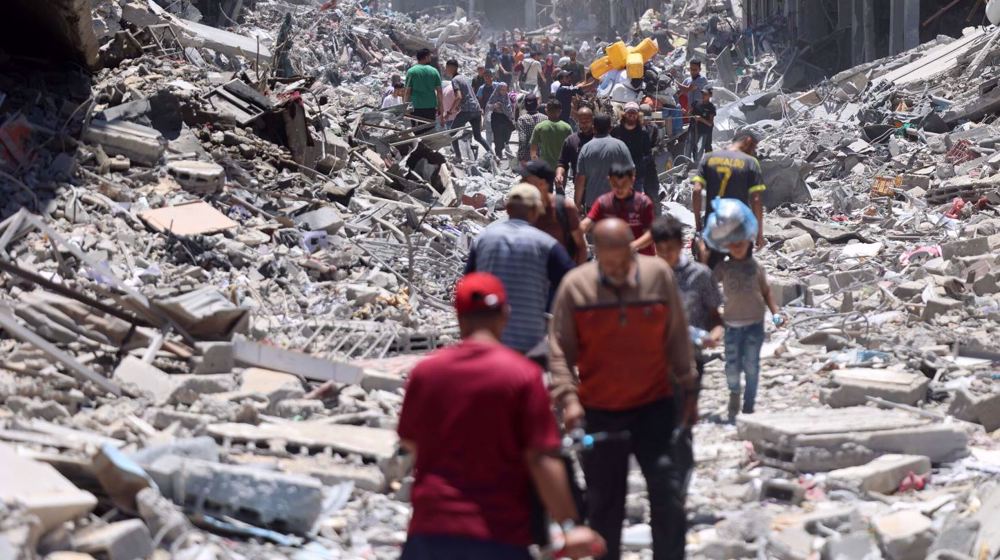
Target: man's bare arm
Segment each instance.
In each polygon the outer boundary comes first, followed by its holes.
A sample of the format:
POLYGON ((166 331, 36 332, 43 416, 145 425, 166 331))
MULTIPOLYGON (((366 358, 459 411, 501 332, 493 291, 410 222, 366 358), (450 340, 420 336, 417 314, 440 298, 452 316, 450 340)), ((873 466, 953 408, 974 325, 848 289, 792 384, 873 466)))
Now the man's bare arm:
POLYGON ((764 228, 763 205, 762 196, 760 191, 751 194, 751 207, 758 222, 757 247, 759 249, 763 248, 764 242, 764 228))
POLYGON ((579 518, 570 490, 565 466, 560 458, 535 451, 527 451, 525 459, 531 476, 543 504, 550 515, 556 522, 575 521, 579 518))
POLYGON ((574 179, 574 186, 575 190, 574 195, 574 200, 578 208, 582 208, 583 204, 586 185, 586 176, 579 173, 579 169, 574 179))
POLYGON ((696 233, 701 233, 703 226, 702 222, 703 212, 702 208, 703 200, 703 185, 699 182, 692 182, 692 204, 691 209, 695 218, 695 227, 696 233))

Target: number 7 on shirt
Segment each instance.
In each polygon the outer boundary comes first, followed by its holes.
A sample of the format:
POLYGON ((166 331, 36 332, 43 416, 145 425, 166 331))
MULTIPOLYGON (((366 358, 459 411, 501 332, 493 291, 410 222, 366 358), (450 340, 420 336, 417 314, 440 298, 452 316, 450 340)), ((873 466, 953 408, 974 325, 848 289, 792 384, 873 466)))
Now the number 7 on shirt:
POLYGON ((727 189, 728 184, 732 176, 732 168, 727 166, 720 166, 716 168, 717 173, 722 176, 721 184, 720 185, 719 197, 722 198, 724 197, 727 189))

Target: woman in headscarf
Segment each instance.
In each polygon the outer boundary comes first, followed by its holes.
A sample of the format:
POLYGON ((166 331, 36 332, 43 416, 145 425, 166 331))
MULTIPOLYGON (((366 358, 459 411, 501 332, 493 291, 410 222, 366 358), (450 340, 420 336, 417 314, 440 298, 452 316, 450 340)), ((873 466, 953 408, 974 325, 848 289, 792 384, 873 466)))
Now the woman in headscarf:
POLYGON ((493 134, 495 154, 499 157, 503 157, 503 153, 515 128, 514 121, 514 109, 510 98, 508 85, 504 82, 497 82, 495 90, 488 103, 488 109, 491 114, 491 126, 493 134))
POLYGON ((552 84, 557 73, 557 68, 552 54, 547 55, 544 63, 542 67, 542 73, 544 84, 540 84, 539 87, 542 103, 547 102, 550 94, 550 85, 552 84))

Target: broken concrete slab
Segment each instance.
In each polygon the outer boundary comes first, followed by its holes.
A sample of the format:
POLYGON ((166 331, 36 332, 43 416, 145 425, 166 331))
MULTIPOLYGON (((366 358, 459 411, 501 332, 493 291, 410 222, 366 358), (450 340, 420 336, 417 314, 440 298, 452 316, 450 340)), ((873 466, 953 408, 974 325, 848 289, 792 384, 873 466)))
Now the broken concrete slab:
POLYGON ((915 510, 904 510, 876 517, 874 521, 874 528, 881 548, 889 560, 923 560, 935 536, 930 519, 915 510))
POLYGON ((193 374, 189 375, 174 375, 175 387, 169 398, 169 402, 191 405, 198 401, 204 395, 230 392, 236 389, 237 385, 235 374, 193 374))
POLYGON ((958 389, 949 406, 948 413, 961 420, 979 423, 983 425, 987 432, 991 432, 1000 428, 1000 393, 985 395, 975 395, 965 389, 958 389))
POLYGON ((278 458, 247 454, 232 454, 228 457, 237 464, 273 468, 282 472, 310 476, 319 480, 328 486, 349 482, 359 489, 383 493, 388 490, 388 481, 386 476, 378 466, 372 465, 352 465, 343 463, 322 455, 290 458, 278 458))
POLYGON ((232 338, 235 334, 247 331, 250 318, 250 310, 236 305, 214 287, 208 286, 170 298, 154 300, 151 303, 154 308, 164 313, 194 336, 204 340, 224 341, 232 338))
POLYGON ((852 368, 832 371, 831 381, 837 388, 821 390, 821 402, 835 408, 842 407, 860 406, 866 404, 866 397, 878 397, 893 402, 912 405, 925 398, 930 381, 927 377, 920 373, 912 373, 890 369, 852 368))
POLYGON ((73 543, 75 549, 83 552, 99 554, 109 560, 132 560, 146 558, 153 552, 152 538, 148 529, 143 521, 138 519, 131 519, 110 524, 80 533, 74 534, 73 543))
POLYGON ((170 375, 152 365, 132 356, 126 356, 115 370, 113 378, 118 382, 138 394, 144 394, 150 397, 155 404, 166 404, 176 387, 176 382, 170 375))
POLYGON ((875 492, 883 494, 891 494, 895 492, 904 478, 911 474, 921 475, 930 472, 931 465, 928 457, 911 455, 886 454, 864 465, 831 471, 828 475, 828 481, 836 486, 850 489, 859 492, 875 492))
POLYGON ((933 297, 928 299, 921 315, 921 319, 926 322, 929 322, 939 315, 945 314, 951 311, 961 309, 963 306, 962 302, 960 301, 945 297, 933 297))
POLYGON ((230 219, 203 200, 189 203, 140 212, 139 217, 149 225, 153 230, 180 236, 212 234, 237 227, 239 224, 230 219))
POLYGON ((276 443, 280 447, 289 446, 321 450, 327 449, 339 453, 352 453, 378 460, 390 459, 397 453, 398 437, 393 430, 330 423, 321 421, 307 421, 283 424, 264 424, 257 426, 235 423, 222 423, 209 426, 208 434, 224 443, 241 443, 252 442, 268 446, 276 443))
POLYGON ((182 160, 184 161, 172 161, 167 164, 167 173, 178 182, 185 191, 199 195, 209 195, 221 192, 225 186, 226 176, 224 168, 216 163, 208 162, 182 160))
POLYGON ((4 444, 0 444, 0 502, 7 504, 19 503, 30 514, 37 517, 39 523, 36 537, 68 521, 74 520, 92 511, 97 506, 97 500, 93 494, 81 490, 55 470, 52 466, 20 457, 15 448, 4 444))
POLYGON ((764 205, 768 208, 775 208, 784 204, 808 203, 813 200, 805 181, 812 168, 811 164, 788 157, 778 157, 760 160, 761 169, 767 189, 763 193, 764 205))
POLYGON ((159 162, 167 148, 168 142, 159 131, 152 128, 125 121, 109 122, 93 119, 82 135, 84 141, 100 145, 108 155, 123 155, 133 162, 148 166, 152 166, 159 162))
POLYGON ((933 463, 952 461, 967 454, 968 437, 964 431, 924 418, 918 418, 903 412, 864 407, 796 409, 781 412, 765 413, 737 417, 738 437, 752 442, 758 454, 765 463, 802 472, 822 472, 865 464, 882 454, 893 453, 928 456, 933 463))
POLYGON ((314 381, 335 381, 341 383, 355 384, 361 381, 363 369, 350 364, 328 360, 301 353, 253 342, 238 336, 234 342, 235 361, 240 365, 258 367, 301 376, 314 381))
POLYGON ((322 483, 308 476, 283 474, 261 469, 216 463, 167 455, 158 459, 147 469, 165 496, 170 498, 177 504, 194 511, 232 516, 258 526, 281 528, 282 530, 303 534, 309 533, 322 511, 323 501, 322 483))
POLYGON ((251 61, 258 60, 262 63, 269 63, 272 57, 271 51, 265 46, 260 44, 259 40, 195 22, 177 18, 171 18, 171 24, 181 35, 189 39, 184 46, 197 46, 211 49, 232 56, 242 56, 251 61))
POLYGON ((989 253, 991 249, 988 237, 975 237, 971 238, 947 243, 941 245, 941 256, 948 260, 957 258, 983 255, 989 253))
POLYGON ((296 224, 310 231, 324 231, 331 236, 338 233, 345 224, 345 221, 336 209, 330 206, 325 206, 315 210, 295 217, 296 224))

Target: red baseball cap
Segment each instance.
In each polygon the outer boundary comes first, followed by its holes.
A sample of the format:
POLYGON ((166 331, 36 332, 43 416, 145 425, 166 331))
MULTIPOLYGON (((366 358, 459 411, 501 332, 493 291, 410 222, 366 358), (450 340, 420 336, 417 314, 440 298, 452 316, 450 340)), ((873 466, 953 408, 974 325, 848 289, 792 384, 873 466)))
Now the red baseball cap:
POLYGON ((483 311, 501 310, 507 303, 507 295, 501 280, 492 274, 475 272, 466 275, 457 282, 455 290, 455 309, 459 315, 483 311))

